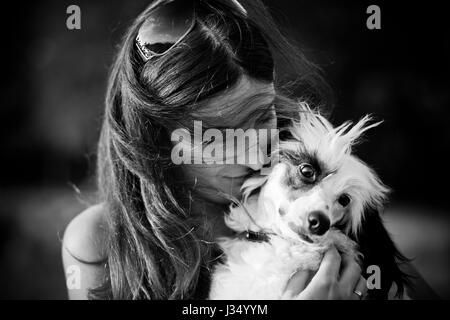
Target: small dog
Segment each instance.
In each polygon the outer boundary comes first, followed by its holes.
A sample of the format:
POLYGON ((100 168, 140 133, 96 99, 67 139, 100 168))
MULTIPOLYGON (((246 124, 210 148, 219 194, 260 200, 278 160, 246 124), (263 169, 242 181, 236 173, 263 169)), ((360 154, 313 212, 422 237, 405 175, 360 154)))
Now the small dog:
POLYGON ((366 116, 353 126, 349 121, 334 129, 327 119, 312 110, 305 104, 301 104, 300 119, 289 129, 291 138, 280 143, 275 155, 278 160, 269 175, 250 178, 243 185, 243 202, 232 206, 225 218, 225 224, 239 234, 235 238, 220 238, 218 243, 224 254, 224 260, 213 269, 209 299, 283 299, 283 293, 290 276, 299 270, 317 270, 325 252, 332 244, 341 252, 350 255, 361 263, 361 268, 376 264, 381 270, 382 288, 369 291, 369 298, 386 298, 393 282, 397 284, 398 294, 402 294, 405 276, 398 267, 398 262, 405 259, 395 247, 384 227, 379 214, 387 198, 389 191, 371 168, 350 152, 363 133, 381 123, 370 123, 370 116, 366 116))

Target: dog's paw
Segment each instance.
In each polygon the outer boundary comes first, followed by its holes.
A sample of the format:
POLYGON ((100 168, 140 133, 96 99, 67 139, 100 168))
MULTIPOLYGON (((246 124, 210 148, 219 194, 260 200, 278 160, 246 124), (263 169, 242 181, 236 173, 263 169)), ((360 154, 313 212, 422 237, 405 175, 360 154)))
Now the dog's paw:
POLYGON ((340 231, 336 230, 330 230, 327 237, 329 245, 334 245, 338 251, 342 254, 348 255, 354 259, 359 263, 361 263, 361 255, 358 249, 358 244, 351 239, 340 231))

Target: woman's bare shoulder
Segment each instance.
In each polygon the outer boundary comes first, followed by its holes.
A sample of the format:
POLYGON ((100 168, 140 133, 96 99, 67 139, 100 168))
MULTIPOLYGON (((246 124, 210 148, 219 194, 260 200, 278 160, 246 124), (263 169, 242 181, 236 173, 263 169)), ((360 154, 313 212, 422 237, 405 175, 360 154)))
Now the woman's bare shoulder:
POLYGON ((81 262, 88 263, 98 263, 104 261, 106 258, 106 250, 105 245, 107 237, 107 223, 106 218, 107 214, 105 204, 97 204, 88 208, 73 218, 66 228, 63 239, 63 248, 75 258, 81 262))

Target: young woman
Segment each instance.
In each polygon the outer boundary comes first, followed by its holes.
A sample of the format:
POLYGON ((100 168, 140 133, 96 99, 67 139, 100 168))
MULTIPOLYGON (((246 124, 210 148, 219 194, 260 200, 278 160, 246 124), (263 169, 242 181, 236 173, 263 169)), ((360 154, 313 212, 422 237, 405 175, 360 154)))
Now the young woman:
MULTIPOLYGON (((63 257, 65 269, 75 265, 81 277, 80 287, 69 287, 69 298, 132 299, 173 299, 206 298, 208 293, 208 276, 219 254, 214 244, 215 237, 232 234, 223 223, 223 215, 230 203, 230 197, 239 198, 241 185, 247 176, 261 169, 262 163, 214 165, 198 164, 174 165, 171 156, 175 141, 171 141, 171 133, 180 128, 192 129, 194 120, 202 121, 203 131, 209 128, 270 129, 282 127, 296 113, 286 96, 288 80, 295 80, 296 91, 315 105, 327 106, 328 90, 317 69, 283 37, 260 0, 212 0, 162 0, 153 3, 137 17, 125 36, 111 72, 107 94, 105 113, 98 151, 98 186, 100 193, 99 203, 78 215, 67 227, 63 243, 63 257)), ((285 289, 292 296, 299 294, 306 299, 360 299, 367 289, 358 264, 332 248, 325 256, 319 271, 314 276, 302 273, 294 275, 285 289)))

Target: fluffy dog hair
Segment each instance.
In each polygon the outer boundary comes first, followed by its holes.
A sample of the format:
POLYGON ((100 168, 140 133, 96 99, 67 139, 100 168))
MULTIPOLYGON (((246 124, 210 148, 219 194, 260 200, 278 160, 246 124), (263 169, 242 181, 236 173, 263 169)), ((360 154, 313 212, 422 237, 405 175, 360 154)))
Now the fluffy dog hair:
POLYGON ((213 270, 209 299, 283 299, 283 291, 291 275, 300 270, 317 270, 325 252, 332 244, 341 252, 351 255, 360 263, 365 277, 365 269, 371 265, 379 265, 381 272, 381 289, 369 290, 368 299, 386 298, 393 283, 397 286, 397 295, 401 296, 406 278, 397 265, 406 260, 398 251, 389 236, 381 220, 380 213, 386 201, 389 190, 369 166, 352 154, 352 147, 357 143, 364 132, 381 124, 371 122, 370 116, 366 116, 354 125, 348 121, 335 129, 326 118, 302 103, 299 119, 289 128, 290 138, 281 142, 272 158, 277 160, 269 175, 250 178, 243 185, 243 201, 231 206, 229 212, 225 217, 225 222, 228 227, 240 234, 249 231, 267 235, 266 241, 254 241, 241 237, 219 238, 218 243, 225 256, 213 270), (323 235, 308 234, 307 221, 308 213, 319 210, 329 218, 331 228, 323 235), (305 162, 314 173, 314 179, 307 179, 298 172, 305 162))

